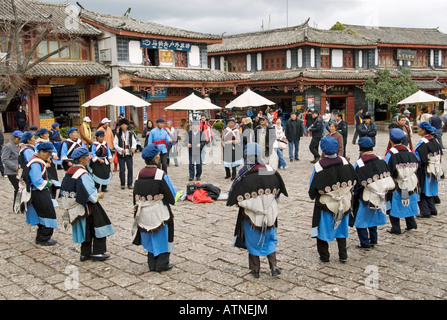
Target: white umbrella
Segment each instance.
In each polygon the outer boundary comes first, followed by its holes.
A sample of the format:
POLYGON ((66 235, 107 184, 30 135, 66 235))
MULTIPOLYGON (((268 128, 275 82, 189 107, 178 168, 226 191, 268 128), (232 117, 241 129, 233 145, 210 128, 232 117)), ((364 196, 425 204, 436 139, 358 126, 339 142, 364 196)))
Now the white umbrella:
POLYGON ((200 98, 193 93, 192 94, 185 98, 165 108, 165 110, 170 111, 195 111, 216 110, 220 110, 221 108, 204 99, 200 98))
POLYGON ((91 107, 91 106, 95 107, 106 106, 110 105, 113 106, 126 106, 141 107, 150 106, 151 104, 136 96, 124 90, 117 86, 85 103, 81 106, 86 107, 91 107))
POLYGON ((247 107, 257 107, 265 105, 274 105, 275 103, 248 89, 248 90, 238 97, 225 107, 227 109, 232 109, 236 107, 242 108, 247 107))
POLYGON ((419 90, 419 91, 398 103, 398 105, 413 104, 421 104, 428 103, 426 104, 433 103, 441 102, 445 101, 441 99, 427 93, 421 90, 419 90))

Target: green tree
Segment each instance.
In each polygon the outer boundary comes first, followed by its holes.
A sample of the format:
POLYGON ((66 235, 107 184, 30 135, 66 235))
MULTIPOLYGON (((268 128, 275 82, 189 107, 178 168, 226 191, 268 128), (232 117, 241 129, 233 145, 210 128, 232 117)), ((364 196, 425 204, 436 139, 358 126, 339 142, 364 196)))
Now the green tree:
POLYGON ((368 79, 365 83, 365 90, 364 88, 366 102, 376 102, 382 105, 388 105, 388 113, 393 117, 397 112, 397 103, 418 91, 418 88, 412 79, 410 69, 404 67, 396 77, 392 77, 391 73, 389 69, 382 69, 377 71, 377 79, 368 79))
POLYGON ((337 21, 335 25, 331 27, 330 31, 331 30, 335 31, 337 30, 342 31, 346 29, 346 27, 341 23, 337 21))

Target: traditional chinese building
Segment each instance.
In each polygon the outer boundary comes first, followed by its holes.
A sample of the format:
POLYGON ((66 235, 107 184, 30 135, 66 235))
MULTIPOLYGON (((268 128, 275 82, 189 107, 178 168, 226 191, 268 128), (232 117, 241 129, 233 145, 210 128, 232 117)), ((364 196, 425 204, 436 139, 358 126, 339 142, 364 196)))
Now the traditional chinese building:
MULTIPOLYGON (((418 29, 346 26, 344 30, 324 30, 310 27, 307 22, 300 26, 226 36, 221 44, 210 45, 208 49, 210 69, 221 70, 248 74, 251 79, 237 86, 236 90, 241 93, 247 88, 257 91, 274 101, 286 111, 298 110, 304 107, 320 110, 323 114, 326 110, 338 109, 342 111, 349 124, 354 123, 354 113, 361 107, 368 110, 378 118, 382 117, 375 105, 366 103, 363 88, 365 80, 376 77, 376 71, 381 68, 390 68, 395 75, 401 67, 410 67, 413 78, 420 87, 431 86, 436 78, 436 89, 447 84, 447 71, 443 52, 447 49, 447 35, 436 29, 418 29)), ((222 107, 235 97, 230 94, 211 95, 222 107)))
MULTIPOLYGON (((17 128, 14 117, 15 112, 20 104, 24 105, 27 111, 29 125, 35 125, 41 127, 50 127, 54 121, 60 122, 62 126, 80 125, 80 117, 88 115, 98 123, 105 110, 98 108, 79 108, 83 102, 105 91, 105 86, 100 84, 100 78, 108 78, 109 70, 101 64, 95 61, 95 38, 102 33, 97 28, 82 22, 74 20, 75 25, 71 25, 68 19, 72 11, 69 0, 61 4, 27 0, 17 0, 16 5, 20 19, 25 23, 24 30, 24 37, 19 40, 21 47, 19 52, 23 55, 33 47, 34 43, 39 37, 38 30, 35 26, 39 24, 44 26, 51 25, 51 30, 45 38, 39 42, 32 61, 49 54, 70 43, 68 47, 30 69, 26 74, 27 87, 11 102, 3 116, 3 122, 6 130, 13 130, 17 128)), ((12 8, 9 1, 2 1, 2 10, 0 16, 5 21, 13 19, 12 8)), ((0 33, 0 50, 5 53, 7 49, 8 36, 0 33)))

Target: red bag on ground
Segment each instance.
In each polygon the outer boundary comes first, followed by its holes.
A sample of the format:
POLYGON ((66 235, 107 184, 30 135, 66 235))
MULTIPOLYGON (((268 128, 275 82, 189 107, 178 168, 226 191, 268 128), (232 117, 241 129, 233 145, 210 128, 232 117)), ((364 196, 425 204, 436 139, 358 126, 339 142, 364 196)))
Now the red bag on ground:
POLYGON ((193 198, 195 203, 213 203, 213 201, 211 197, 209 196, 207 191, 203 189, 197 189, 193 194, 193 198))

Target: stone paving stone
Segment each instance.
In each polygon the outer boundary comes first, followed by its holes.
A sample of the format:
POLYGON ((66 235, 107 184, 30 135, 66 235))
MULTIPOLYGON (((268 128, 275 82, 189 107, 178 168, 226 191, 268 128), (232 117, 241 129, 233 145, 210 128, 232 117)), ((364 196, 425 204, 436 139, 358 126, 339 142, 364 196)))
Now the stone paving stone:
MULTIPOLYGON (((107 239, 107 247, 112 258, 104 262, 79 261, 80 245, 72 243, 71 227, 66 230, 61 226, 62 209, 56 209, 59 226, 53 234, 58 243, 55 247, 41 247, 34 244, 36 228, 25 224, 25 215, 12 213, 12 187, 7 179, 0 178, 0 205, 6 209, 0 212, 0 299, 93 300, 137 299, 154 300, 222 300, 291 300, 309 299, 334 300, 365 300, 384 299, 388 300, 431 299, 442 300, 447 298, 447 249, 446 186, 440 186, 441 205, 437 206, 439 215, 430 219, 417 220, 419 229, 397 236, 386 233, 389 224, 379 227, 379 244, 372 250, 367 252, 356 249, 358 239, 355 229, 350 229, 348 241, 348 263, 339 263, 336 243, 330 243, 331 260, 327 265, 319 262, 315 239, 310 238, 313 204, 307 193, 308 182, 313 169, 308 148, 310 137, 302 137, 300 149, 300 162, 288 163, 287 171, 280 171, 289 193, 289 197, 281 197, 278 234, 278 266, 283 272, 278 278, 271 278, 266 257, 261 258, 261 279, 254 279, 248 271, 248 253, 233 246, 233 233, 238 211, 236 207, 227 208, 224 201, 196 205, 186 200, 172 207, 175 218, 175 232, 174 249, 170 261, 176 265, 170 272, 149 272, 145 248, 133 245, 130 232, 133 222, 132 191, 119 189, 119 177, 116 173, 102 203, 114 226, 115 234, 107 239), (371 267, 377 268, 378 288, 371 288, 367 271, 371 267), (79 288, 66 287, 74 269, 77 273, 79 288)), ((224 166, 206 163, 201 183, 212 183, 228 193, 232 181, 224 180, 224 166)), ((175 186, 184 191, 189 182, 187 164, 169 168, 168 172, 175 186)), ((387 140, 386 132, 379 132, 377 153, 383 157, 387 140)), ((358 156, 358 147, 348 143, 347 151, 352 163, 358 156)), ((134 159, 134 175, 144 166, 140 153, 134 159)), ((415 134, 412 142, 420 140, 415 134)), ((61 179, 64 172, 58 171, 61 179)))

